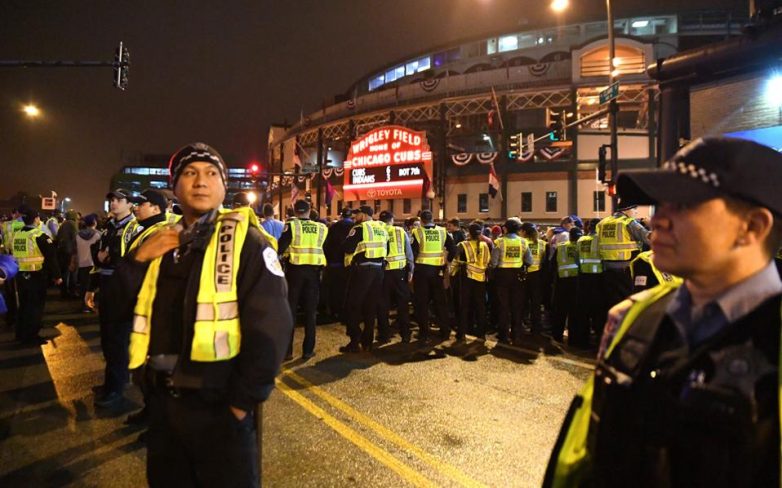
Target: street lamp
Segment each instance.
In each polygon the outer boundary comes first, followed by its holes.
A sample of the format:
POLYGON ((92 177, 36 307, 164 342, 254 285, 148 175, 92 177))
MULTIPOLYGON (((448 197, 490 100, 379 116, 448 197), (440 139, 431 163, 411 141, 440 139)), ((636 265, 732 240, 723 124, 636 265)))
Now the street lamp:
POLYGON ((551 9, 558 13, 564 11, 569 5, 569 1, 567 0, 553 0, 551 4, 551 9))
POLYGON ((28 118, 29 118, 33 119, 38 117, 42 114, 40 110, 36 105, 32 104, 27 104, 23 106, 22 110, 28 118))

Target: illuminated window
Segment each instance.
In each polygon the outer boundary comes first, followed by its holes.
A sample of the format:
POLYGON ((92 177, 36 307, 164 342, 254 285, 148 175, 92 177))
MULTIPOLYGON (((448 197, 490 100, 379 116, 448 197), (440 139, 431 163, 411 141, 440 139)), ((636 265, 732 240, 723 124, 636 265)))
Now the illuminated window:
POLYGON ((407 63, 405 67, 405 75, 410 75, 430 69, 430 58, 427 56, 407 63))
POLYGON ((495 54, 497 51, 497 40, 496 38, 492 38, 487 40, 486 48, 487 52, 487 54, 495 54))
POLYGON ((393 68, 385 73, 385 83, 389 83, 405 76, 405 69, 404 65, 393 68))
POLYGON ((375 90, 376 89, 381 86, 385 83, 384 75, 382 74, 381 74, 369 80, 369 91, 375 90))
POLYGON ((505 36, 499 38, 499 52, 503 52, 510 51, 518 49, 518 38, 515 34, 511 36, 505 36))

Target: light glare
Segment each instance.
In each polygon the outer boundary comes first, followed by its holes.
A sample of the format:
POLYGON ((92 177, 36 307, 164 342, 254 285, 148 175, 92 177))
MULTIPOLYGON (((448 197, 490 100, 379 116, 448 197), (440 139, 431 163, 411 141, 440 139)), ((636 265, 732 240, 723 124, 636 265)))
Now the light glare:
POLYGON ((765 89, 765 96, 769 104, 774 107, 782 108, 782 74, 775 74, 767 81, 765 89))
POLYGON ((561 12, 565 10, 569 5, 569 1, 567 0, 553 0, 551 4, 551 9, 555 11, 556 12, 561 12))
POLYGON ((28 104, 23 107, 23 111, 28 117, 33 118, 38 117, 40 114, 40 109, 36 106, 32 104, 28 104))

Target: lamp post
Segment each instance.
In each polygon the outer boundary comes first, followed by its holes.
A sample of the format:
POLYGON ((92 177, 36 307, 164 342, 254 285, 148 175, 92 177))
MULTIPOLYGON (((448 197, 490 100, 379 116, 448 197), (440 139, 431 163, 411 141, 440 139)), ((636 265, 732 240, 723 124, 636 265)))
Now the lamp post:
POLYGON ((30 119, 37 119, 41 114, 41 110, 34 104, 30 103, 22 106, 22 112, 30 119))

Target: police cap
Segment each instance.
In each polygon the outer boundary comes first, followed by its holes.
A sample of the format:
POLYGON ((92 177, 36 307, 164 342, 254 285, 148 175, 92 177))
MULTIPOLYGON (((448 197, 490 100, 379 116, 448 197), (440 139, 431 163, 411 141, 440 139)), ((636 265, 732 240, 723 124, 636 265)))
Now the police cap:
POLYGON ((294 203, 293 207, 295 212, 299 213, 308 212, 310 211, 310 204, 305 200, 298 200, 294 203))
POLYGON ((383 222, 387 222, 393 219, 394 219, 394 214, 388 210, 384 210, 380 212, 378 219, 383 222))
POLYGON ((373 208, 367 205, 363 205, 358 207, 358 208, 353 210, 353 214, 363 213, 364 214, 368 216, 373 216, 373 208))

